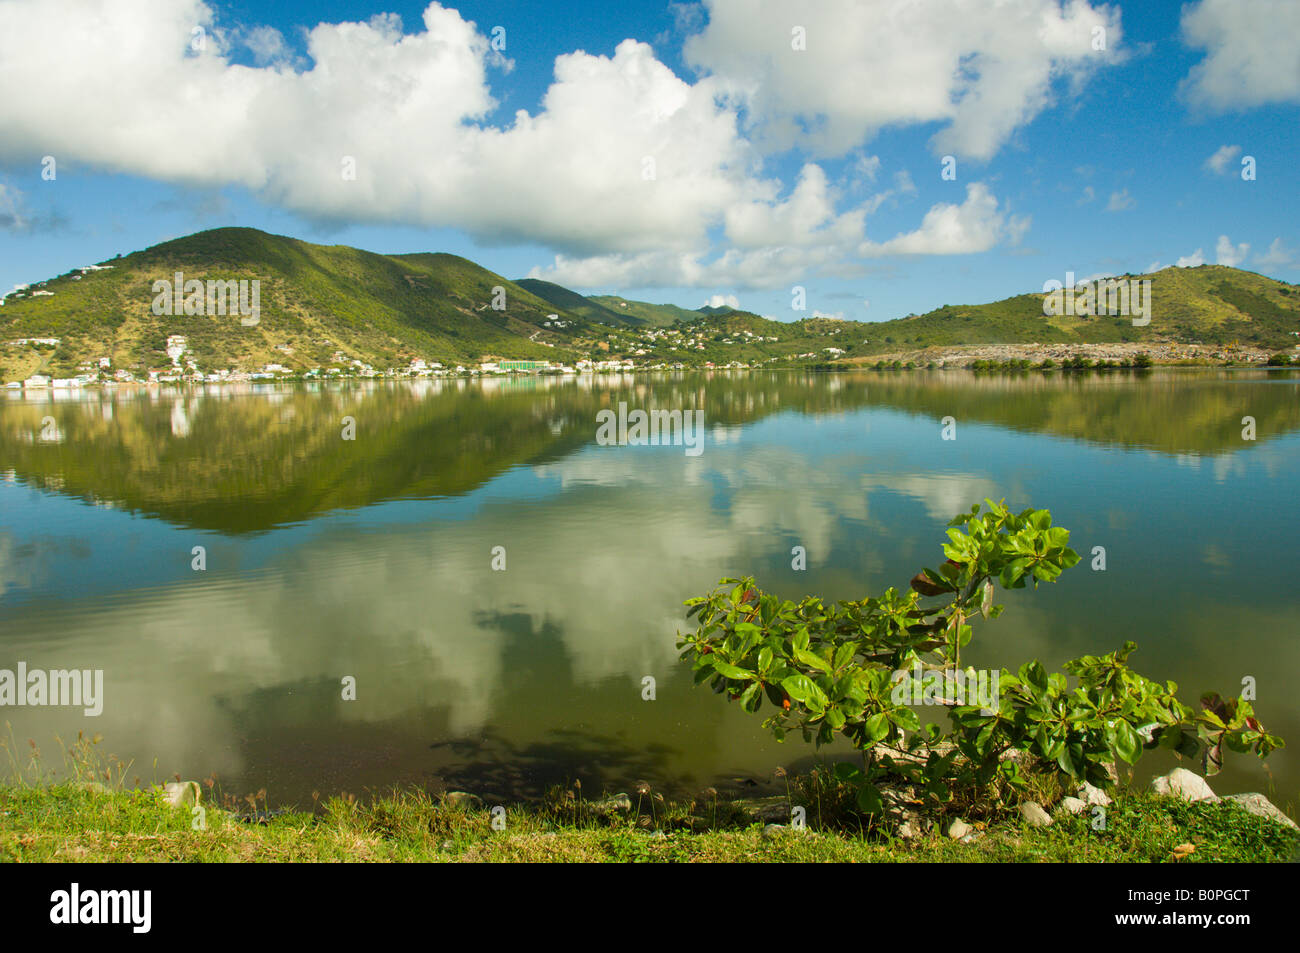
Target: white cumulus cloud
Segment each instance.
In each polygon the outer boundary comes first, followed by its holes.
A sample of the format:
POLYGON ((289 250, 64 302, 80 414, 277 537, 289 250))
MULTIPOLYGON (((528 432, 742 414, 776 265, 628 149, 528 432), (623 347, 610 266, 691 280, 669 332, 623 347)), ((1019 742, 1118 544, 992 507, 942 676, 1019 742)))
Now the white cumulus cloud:
POLYGON ((1029 225, 1029 219, 1009 216, 989 189, 982 183, 967 185, 967 198, 962 204, 938 203, 928 211, 918 229, 898 235, 883 243, 864 242, 858 250, 864 255, 909 254, 969 254, 988 250, 1003 240, 1016 244, 1029 225))
POLYGON ((1181 20, 1183 40, 1190 47, 1207 50, 1205 58, 1192 69, 1179 88, 1189 102, 1217 111, 1254 107, 1271 103, 1300 102, 1300 4, 1292 0, 1206 0, 1184 8, 1181 20))
POLYGON ((1250 246, 1246 243, 1234 245, 1227 235, 1220 235, 1216 247, 1216 260, 1217 264, 1235 267, 1242 263, 1247 256, 1250 246))
POLYGON ((1296 251, 1285 246, 1280 237, 1274 239, 1265 253, 1261 255, 1256 254, 1255 263, 1259 267, 1282 268, 1291 268, 1295 266, 1297 260, 1296 251))
MULTIPOLYGON (((984 158, 1050 103, 1057 79, 1080 82, 1117 54, 1119 11, 1076 0, 1008 0, 994 9, 957 0, 918 4, 830 0, 796 14, 808 37, 808 51, 789 50, 791 8, 768 0, 708 0, 709 22, 687 40, 686 59, 704 70, 693 82, 680 78, 644 43, 625 39, 607 56, 577 51, 555 57, 552 81, 537 108, 500 120, 489 78, 510 66, 475 23, 433 1, 412 30, 392 13, 361 22, 321 23, 305 33, 301 57, 272 27, 227 27, 203 0, 0 0, 0 89, 23 92, 0 97, 0 162, 29 163, 47 154, 88 167, 188 187, 241 186, 263 201, 315 221, 452 227, 484 243, 537 243, 557 253, 544 276, 576 286, 773 288, 812 275, 859 278, 871 258, 894 254, 966 254, 1020 241, 1030 219, 1012 216, 983 183, 968 184, 965 202, 933 204, 917 227, 883 241, 870 234, 869 217, 881 205, 918 194, 907 170, 894 172, 892 186, 858 202, 839 193, 817 162, 807 162, 791 187, 763 170, 763 157, 745 131, 771 142, 785 126, 810 129, 801 144, 853 149, 882 124, 941 122, 936 149, 984 158), (1093 49, 1093 28, 1107 30, 1107 50, 1093 49), (206 42, 192 44, 198 26, 206 42)), ((862 153, 850 189, 876 179, 879 157, 862 153)), ((14 195, 0 192, 0 224, 23 225, 14 195)))
POLYGON ((936 151, 987 160, 1018 129, 1053 104, 1053 82, 1064 79, 1078 86, 1102 65, 1119 60, 1120 9, 1073 0, 1063 6, 1056 0, 1008 0, 994 4, 952 0, 931 0, 921 3, 892 0, 821 0, 816 4, 793 5, 783 0, 706 0, 708 27, 688 40, 683 51, 687 62, 719 79, 723 88, 744 105, 759 141, 776 150, 799 144, 825 154, 840 154, 854 148, 885 126, 908 123, 943 122, 931 143, 936 151), (801 29, 806 49, 795 49, 801 29))
POLYGON ((1112 192, 1109 198, 1106 211, 1113 212, 1128 210, 1136 206, 1136 201, 1129 193, 1127 189, 1122 189, 1124 190, 1112 192))
MULTIPOLYGON (((308 69, 240 66, 231 60, 232 33, 217 28, 212 10, 199 0, 13 0, 0 4, 0 89, 25 91, 22 96, 0 96, 0 159, 31 161, 47 153, 111 171, 197 186, 243 185, 267 201, 314 219, 454 226, 489 241, 542 241, 573 250, 690 247, 740 198, 773 188, 751 177, 752 152, 737 130, 735 113, 715 102, 712 82, 687 83, 658 61, 648 45, 625 40, 610 58, 577 52, 556 57, 553 81, 535 115, 520 109, 504 127, 485 122, 497 104, 487 82, 493 55, 486 37, 454 10, 431 3, 417 32, 404 32, 399 18, 388 14, 364 23, 319 24, 306 37, 308 69), (195 24, 207 28, 207 42, 196 52, 190 44, 195 24), (355 180, 344 177, 345 156, 355 161, 355 180), (59 50, 58 69, 50 68, 50 50, 59 50)), ((273 33, 252 31, 245 42, 259 59, 281 51, 273 33)))
POLYGON ((1229 145, 1225 144, 1213 153, 1205 162, 1205 168, 1215 174, 1222 175, 1226 173, 1230 164, 1235 160, 1242 150, 1239 145, 1229 145))

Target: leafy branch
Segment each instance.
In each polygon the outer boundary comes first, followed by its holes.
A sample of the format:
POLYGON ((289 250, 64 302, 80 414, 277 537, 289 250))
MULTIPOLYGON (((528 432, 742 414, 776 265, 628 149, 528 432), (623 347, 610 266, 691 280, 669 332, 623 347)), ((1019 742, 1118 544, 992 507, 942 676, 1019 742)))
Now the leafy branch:
POLYGON ((862 765, 836 764, 836 775, 857 786, 859 807, 871 814, 884 810, 889 793, 881 788, 886 778, 912 785, 930 805, 947 803, 956 790, 980 788, 996 781, 1023 788, 1025 764, 1054 775, 1063 783, 1086 781, 1105 788, 1111 785, 1110 764, 1134 764, 1144 749, 1162 747, 1186 757, 1200 757, 1209 775, 1218 772, 1225 748, 1264 756, 1284 743, 1262 729, 1248 701, 1205 694, 1197 711, 1178 702, 1175 683, 1154 683, 1127 667, 1134 642, 1106 656, 1081 656, 1050 675, 1037 660, 996 674, 997 695, 968 705, 959 688, 977 675, 961 668, 961 650, 972 640, 972 621, 997 619, 1005 607, 993 603, 995 583, 1008 590, 1054 581, 1081 558, 1068 546, 1069 531, 1052 525, 1049 510, 1009 511, 1003 502, 986 501, 950 522, 939 569, 921 569, 905 593, 891 587, 878 597, 827 604, 814 595, 795 602, 759 590, 753 578, 726 578, 708 595, 687 600, 688 616, 697 618, 697 630, 678 639, 682 659, 692 659, 696 685, 706 682, 751 713, 760 711, 765 698, 775 709, 763 724, 781 741, 792 731, 820 746, 842 735, 862 753, 862 765), (912 706, 917 672, 922 675, 921 699, 946 706, 951 729, 922 723, 912 706))

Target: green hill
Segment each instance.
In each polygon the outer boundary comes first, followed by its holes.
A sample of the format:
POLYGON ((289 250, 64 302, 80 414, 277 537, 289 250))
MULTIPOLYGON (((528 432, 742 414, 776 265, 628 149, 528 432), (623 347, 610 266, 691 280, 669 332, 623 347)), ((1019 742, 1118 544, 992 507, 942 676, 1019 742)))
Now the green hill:
POLYGON ((503 357, 568 363, 585 357, 630 359, 642 364, 674 364, 860 361, 882 353, 983 344, 1162 343, 1240 344, 1291 352, 1300 331, 1300 287, 1222 265, 1165 269, 1153 275, 1121 277, 1151 280, 1152 316, 1147 326, 1134 326, 1129 315, 1043 315, 1043 293, 1023 294, 987 304, 947 305, 925 314, 874 323, 817 318, 782 323, 730 308, 687 309, 606 295, 587 297, 549 282, 529 278, 513 282, 453 254, 383 255, 345 246, 324 246, 246 228, 222 228, 199 233, 49 279, 7 296, 0 310, 0 379, 13 382, 38 372, 66 378, 106 356, 114 369, 134 372, 171 369, 166 338, 182 334, 199 371, 256 370, 273 363, 297 372, 368 364, 377 371, 406 368, 414 358, 453 366, 503 357), (171 281, 176 273, 201 282, 259 281, 261 314, 255 326, 245 326, 238 314, 154 314, 154 281, 171 281), (57 346, 25 339, 59 338, 57 346))
POLYGON ((588 320, 616 326, 639 326, 645 324, 644 320, 626 313, 620 314, 606 307, 600 302, 553 283, 537 279, 519 279, 515 283, 543 300, 571 314, 580 316, 588 320))
POLYGON ((858 354, 937 346, 1020 343, 1099 343, 1128 342, 1230 344, 1235 341, 1267 348, 1291 350, 1298 339, 1291 334, 1300 330, 1300 287, 1253 273, 1216 264, 1191 268, 1169 267, 1151 275, 1119 275, 1122 281, 1151 279, 1151 321, 1146 326, 1134 326, 1129 315, 1043 315, 1043 293, 1023 294, 992 303, 945 306, 924 314, 873 324, 858 354))
POLYGON ((861 340, 870 326, 858 322, 819 318, 788 322, 775 321, 749 312, 727 309, 710 314, 688 311, 689 319, 679 321, 666 328, 643 329, 637 352, 640 360, 650 363, 658 362, 694 364, 771 363, 822 364, 850 356, 855 343, 861 340))
POLYGON ((645 326, 654 327, 668 327, 679 321, 689 321, 697 317, 699 313, 671 304, 653 304, 611 295, 604 296, 591 296, 590 300, 617 314, 622 314, 645 326))
MULTIPOLYGON (((106 262, 108 269, 62 275, 8 297, 0 313, 0 340, 35 337, 61 338, 59 348, 40 357, 45 373, 72 374, 80 363, 109 355, 115 367, 137 371, 171 366, 165 351, 168 335, 185 335, 193 357, 204 372, 232 366, 252 371, 271 361, 296 370, 341 365, 335 353, 383 369, 406 366, 412 358, 468 363, 489 356, 569 361, 589 348, 590 322, 564 311, 564 329, 547 328, 547 316, 557 308, 528 290, 465 259, 445 254, 382 255, 344 246, 324 246, 244 228, 223 228, 195 234, 106 262), (170 280, 180 271, 186 280, 260 280, 260 322, 254 327, 243 326, 238 315, 154 315, 154 280, 170 280), (494 297, 506 305, 501 311, 493 308, 494 297)), ((0 357, 9 380, 31 351, 9 345, 0 357)))

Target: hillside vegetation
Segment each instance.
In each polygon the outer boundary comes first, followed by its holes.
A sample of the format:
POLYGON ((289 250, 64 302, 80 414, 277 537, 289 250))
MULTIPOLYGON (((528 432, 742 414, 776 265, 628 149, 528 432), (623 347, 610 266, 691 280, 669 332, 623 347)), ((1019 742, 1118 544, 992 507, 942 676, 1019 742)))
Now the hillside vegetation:
POLYGON ((671 304, 652 304, 612 295, 608 296, 592 296, 591 300, 600 304, 610 311, 640 321, 643 325, 655 327, 669 327, 680 321, 689 322, 696 319, 705 309, 693 311, 671 304))
MULTIPOLYGON (((235 366, 253 369, 271 361, 298 370, 356 359, 380 369, 406 365, 415 357, 467 363, 488 355, 554 360, 573 359, 572 345, 582 337, 588 322, 572 315, 565 335, 544 327, 553 306, 520 286, 465 259, 445 254, 380 255, 344 246, 323 246, 243 228, 228 228, 199 233, 106 262, 111 270, 64 274, 7 299, 0 313, 0 337, 59 337, 62 342, 45 360, 48 373, 73 372, 80 362, 109 356, 114 367, 141 370, 171 365, 165 351, 168 335, 184 335, 201 370, 235 366), (243 326, 238 315, 154 315, 154 280, 171 280, 178 270, 188 280, 260 280, 260 322, 254 327, 243 326), (505 310, 493 310, 494 287, 505 289, 505 310), (34 291, 52 292, 52 296, 33 296, 34 291)), ((17 364, 16 355, 5 353, 4 364, 17 364)))
POLYGON ((992 344, 1158 343, 1239 344, 1291 352, 1300 336, 1300 287, 1229 267, 1168 268, 1147 277, 1152 281, 1152 320, 1141 327, 1124 315, 1044 315, 1042 293, 1024 294, 985 304, 946 305, 927 313, 878 323, 815 318, 781 322, 730 308, 687 309, 606 295, 589 297, 537 278, 512 281, 452 254, 383 255, 345 246, 323 246, 247 228, 220 228, 181 238, 36 283, 8 295, 0 312, 0 378, 12 382, 38 372, 66 378, 107 356, 112 369, 136 374, 173 367, 166 338, 182 334, 197 372, 254 371, 272 363, 302 374, 315 368, 402 370, 418 359, 451 367, 507 357, 569 364, 582 358, 631 360, 640 365, 816 363, 859 360, 891 352, 992 344), (259 281, 260 321, 245 327, 238 314, 154 314, 154 281, 172 281, 176 273, 202 281, 259 281), (22 339, 59 338, 57 345, 22 339))
POLYGON ((1151 323, 1135 327, 1129 315, 1044 315, 1043 293, 1025 294, 990 303, 944 306, 927 313, 875 324, 856 353, 878 353, 902 348, 1036 342, 1047 343, 1173 342, 1228 345, 1234 342, 1274 348, 1292 348, 1298 339, 1291 334, 1300 330, 1300 287, 1227 266, 1205 265, 1194 268, 1169 267, 1151 275, 1120 275, 1121 281, 1151 279, 1151 323))
POLYGON ((598 299, 590 298, 556 284, 537 279, 518 279, 517 284, 564 312, 615 327, 639 327, 649 323, 641 317, 626 311, 620 312, 607 307, 598 299))

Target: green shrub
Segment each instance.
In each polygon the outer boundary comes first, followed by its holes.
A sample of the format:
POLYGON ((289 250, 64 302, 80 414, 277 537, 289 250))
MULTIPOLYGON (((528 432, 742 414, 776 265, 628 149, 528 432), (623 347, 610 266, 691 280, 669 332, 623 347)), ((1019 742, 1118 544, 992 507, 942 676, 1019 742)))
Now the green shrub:
POLYGON ((971 640, 974 619, 995 619, 1004 607, 992 603, 996 580, 1005 589, 1052 581, 1079 561, 1065 528, 1052 526, 1049 511, 1028 509, 1017 515, 986 499, 987 513, 978 506, 951 521, 940 570, 924 569, 913 578, 906 594, 891 587, 879 597, 828 605, 813 595, 796 603, 759 590, 752 578, 722 580, 720 588, 686 603, 699 628, 678 641, 684 659, 692 659, 696 684, 706 682, 750 712, 759 712, 765 698, 776 710, 763 724, 781 741, 791 730, 820 745, 843 735, 861 752, 863 764, 837 763, 837 776, 856 786, 858 805, 869 814, 885 810, 894 795, 882 782, 900 778, 933 808, 996 783, 1025 790, 1029 783, 1024 764, 1031 762, 1062 785, 1085 780, 1103 787, 1111 786, 1108 764, 1135 763, 1143 748, 1164 747, 1189 757, 1201 755, 1210 774, 1218 772, 1223 746, 1264 756, 1283 743, 1260 727, 1248 701, 1206 694, 1195 713, 1176 698, 1176 685, 1148 680, 1127 667, 1133 643, 1105 656, 1084 656, 1065 664, 1065 673, 1048 673, 1037 660, 998 674, 994 696, 972 703, 950 688, 975 674, 961 669, 961 651, 971 640), (923 724, 907 702, 918 676, 948 710, 950 730, 923 724), (922 598, 942 597, 939 605, 923 607, 922 598))

